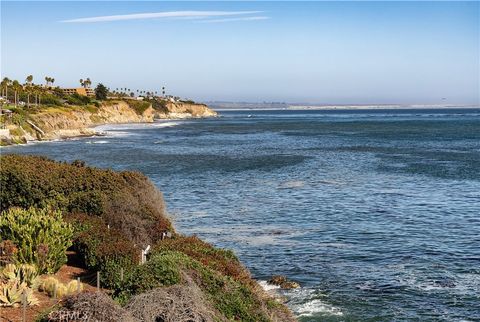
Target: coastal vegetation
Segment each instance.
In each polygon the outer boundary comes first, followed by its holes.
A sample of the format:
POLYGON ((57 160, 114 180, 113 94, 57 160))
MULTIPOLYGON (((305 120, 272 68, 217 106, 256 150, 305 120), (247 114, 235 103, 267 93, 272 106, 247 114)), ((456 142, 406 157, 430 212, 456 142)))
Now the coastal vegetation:
POLYGON ((127 171, 119 172, 89 167, 79 160, 72 163, 58 162, 36 156, 2 155, 0 159, 0 203, 2 211, 0 219, 0 248, 2 272, 0 276, 0 304, 14 307, 21 303, 21 296, 28 293, 30 305, 37 305, 41 294, 63 299, 58 305, 44 308, 43 321, 57 321, 62 312, 75 312, 78 316, 109 321, 295 321, 284 305, 265 293, 232 251, 216 248, 194 236, 183 236, 176 233, 166 213, 162 195, 148 179, 140 173, 127 171), (84 276, 101 276, 100 280, 84 279, 87 286, 73 279, 59 280, 58 272, 75 262, 85 270, 84 276), (98 283, 102 291, 93 293, 87 291, 98 283), (149 244, 152 248, 145 259, 142 253, 149 244), (65 266, 68 252, 70 261, 65 266), (54 231, 57 238, 51 238, 54 231))
POLYGON ((86 129, 91 126, 108 123, 152 122, 154 118, 173 118, 213 116, 217 114, 205 105, 167 95, 162 86, 162 95, 158 96, 158 91, 137 90, 133 92, 127 87, 113 90, 100 83, 93 90, 90 78, 80 79, 80 88, 63 88, 53 85, 56 79, 46 76, 44 85, 34 84, 32 75, 28 75, 23 84, 17 80, 11 80, 6 77, 0 83, 0 145, 18 144, 33 140, 60 138, 64 136, 87 135, 94 132, 86 129))
POLYGON ((57 271, 67 260, 66 251, 71 245, 71 240, 73 236, 73 230, 70 224, 64 222, 60 212, 46 209, 37 209, 32 207, 27 209, 12 207, 7 210, 3 211, 0 216, 0 229, 2 236, 2 240, 7 240, 15 245, 19 245, 12 256, 13 262, 20 263, 34 264, 40 273, 52 273, 57 271))

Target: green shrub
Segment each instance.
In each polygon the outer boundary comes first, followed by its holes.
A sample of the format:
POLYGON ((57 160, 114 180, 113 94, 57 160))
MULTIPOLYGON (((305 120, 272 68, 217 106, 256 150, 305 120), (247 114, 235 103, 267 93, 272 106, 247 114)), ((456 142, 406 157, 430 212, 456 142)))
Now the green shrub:
POLYGON ((72 105, 87 105, 91 103, 91 99, 87 96, 77 94, 79 93, 74 93, 74 94, 66 96, 66 102, 72 105))
POLYGON ((127 239, 139 244, 153 244, 160 239, 162 231, 172 230, 171 224, 166 215, 162 195, 150 181, 144 175, 134 172, 117 172, 84 166, 80 167, 76 165, 52 161, 40 156, 0 155, 0 186, 9 188, 0 189, 0 203, 3 210, 15 206, 25 208, 33 206, 43 208, 48 206, 61 210, 66 218, 76 213, 83 213, 88 215, 101 217, 104 223, 112 228, 119 230, 127 239))
POLYGON ((90 105, 90 104, 85 106, 85 109, 89 112, 93 114, 99 113, 98 112, 98 108, 100 107, 100 103, 97 101, 93 101, 92 104, 94 105, 90 105))
POLYGON ((73 230, 70 224, 64 222, 60 211, 52 211, 48 209, 40 209, 30 208, 26 210, 19 208, 11 208, 1 213, 0 224, 0 240, 10 240, 18 247, 14 260, 22 264, 28 263, 37 265, 40 272, 54 273, 66 262, 67 258, 65 252, 72 244, 71 240, 73 235, 73 230))
POLYGON ((178 235, 171 239, 167 239, 155 245, 152 251, 153 254, 168 251, 179 251, 191 257, 206 266, 225 275, 235 278, 237 280, 247 283, 251 282, 250 275, 248 271, 240 262, 232 251, 213 247, 213 246, 195 236, 191 236, 187 237, 178 235))
POLYGON ((140 249, 135 247, 132 241, 128 240, 118 229, 110 228, 100 217, 90 217, 83 215, 77 215, 70 219, 74 228, 74 247, 86 266, 91 270, 101 272, 101 283, 104 288, 114 288, 118 286, 121 281, 120 276, 121 269, 123 269, 124 277, 128 276, 133 269, 138 264, 140 257, 140 249))
POLYGON ((168 113, 169 112, 167 104, 168 104, 166 100, 162 99, 154 99, 148 101, 152 103, 152 107, 156 110, 164 113, 168 113))
POLYGON ((118 289, 116 290, 117 294, 126 293, 129 295, 139 294, 158 287, 174 285, 180 283, 181 280, 180 269, 185 263, 189 261, 188 257, 181 253, 175 252, 167 252, 153 256, 145 264, 136 266, 128 275, 124 282, 120 284, 118 289))
POLYGON ((10 134, 10 135, 15 136, 23 136, 25 134, 24 131, 20 128, 12 128, 9 130, 10 134))
POLYGON ((40 97, 40 101, 42 105, 48 105, 59 106, 63 105, 63 102, 59 98, 54 95, 50 94, 42 94, 40 97))
POLYGON ((14 112, 12 115, 12 120, 11 118, 12 123, 19 126, 23 126, 25 124, 28 117, 27 114, 22 112, 14 112))
POLYGON ((127 104, 133 109, 135 110, 135 111, 138 115, 142 115, 150 106, 150 103, 146 101, 130 100, 126 100, 127 104))
POLYGON ((213 269, 180 251, 161 250, 157 250, 145 264, 137 266, 123 283, 119 284, 114 290, 114 297, 121 302, 126 302, 131 296, 142 293, 155 288, 169 286, 181 283, 196 283, 205 294, 208 301, 224 316, 229 320, 234 320, 254 322, 259 321, 269 321, 267 310, 264 305, 262 295, 257 294, 249 284, 238 281, 213 269), (185 276, 189 280, 184 280, 185 276))

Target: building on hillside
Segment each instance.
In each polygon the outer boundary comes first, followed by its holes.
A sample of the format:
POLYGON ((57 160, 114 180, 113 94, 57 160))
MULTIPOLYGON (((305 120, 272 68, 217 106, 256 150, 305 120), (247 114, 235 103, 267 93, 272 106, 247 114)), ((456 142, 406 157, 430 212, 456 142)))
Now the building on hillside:
POLYGON ((92 97, 95 96, 95 92, 94 89, 91 88, 87 88, 82 87, 78 88, 64 88, 62 89, 64 93, 64 94, 69 95, 77 94, 79 95, 92 97))

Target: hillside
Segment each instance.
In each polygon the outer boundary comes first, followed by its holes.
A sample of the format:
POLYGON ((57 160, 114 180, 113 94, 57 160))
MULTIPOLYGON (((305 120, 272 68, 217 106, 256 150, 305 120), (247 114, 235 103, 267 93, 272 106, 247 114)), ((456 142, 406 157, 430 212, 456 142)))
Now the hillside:
POLYGON ((72 137, 94 135, 95 131, 92 127, 105 124, 128 123, 137 123, 152 122, 157 119, 199 118, 216 116, 218 114, 203 104, 183 102, 151 102, 128 99, 119 99, 117 100, 106 100, 96 105, 76 106, 69 105, 57 106, 45 106, 40 108, 20 109, 14 109, 13 119, 0 134, 0 142, 4 145, 19 143, 23 143, 34 140, 45 140, 60 139, 72 137))
MULTIPOLYGON (((66 251, 73 252, 81 265, 92 277, 99 271, 102 293, 76 292, 77 287, 56 306, 44 315, 43 321, 59 321, 58 317, 73 312, 89 320, 116 321, 295 321, 288 309, 265 292, 251 277, 248 271, 231 251, 216 248, 196 237, 182 236, 175 231, 166 213, 162 195, 143 174, 135 172, 118 172, 89 167, 79 160, 71 164, 52 161, 42 157, 11 155, 0 156, 0 202, 2 213, 0 217, 0 249, 13 249, 10 260, 17 263, 30 264, 45 275, 38 277, 44 285, 66 261, 66 251), (145 263, 140 264, 140 254, 147 244, 152 246, 145 263), (43 234, 36 238, 35 231, 30 225, 42 226, 43 234), (28 257, 19 254, 29 254, 32 249, 41 250, 28 257), (63 236, 66 241, 59 249, 58 241, 63 236), (47 238, 49 231, 54 232, 55 238, 47 238), (49 225, 56 225, 56 229, 48 230, 49 225), (38 237, 43 241, 35 246, 38 237)), ((35 297, 39 298, 43 288, 35 289, 36 282, 32 282, 28 289, 33 289, 31 304, 35 305, 35 297)), ((16 308, 5 308, 7 313, 16 308)), ((0 282, 12 285, 3 281, 0 273, 0 282)))

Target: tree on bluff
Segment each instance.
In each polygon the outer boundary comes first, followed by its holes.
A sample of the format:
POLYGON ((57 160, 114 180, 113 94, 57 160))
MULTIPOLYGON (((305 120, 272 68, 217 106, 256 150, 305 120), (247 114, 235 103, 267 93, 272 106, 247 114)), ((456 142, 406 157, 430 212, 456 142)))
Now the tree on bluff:
POLYGON ((95 93, 96 99, 101 100, 106 100, 107 98, 108 90, 106 86, 105 86, 101 83, 99 83, 95 89, 95 93))

